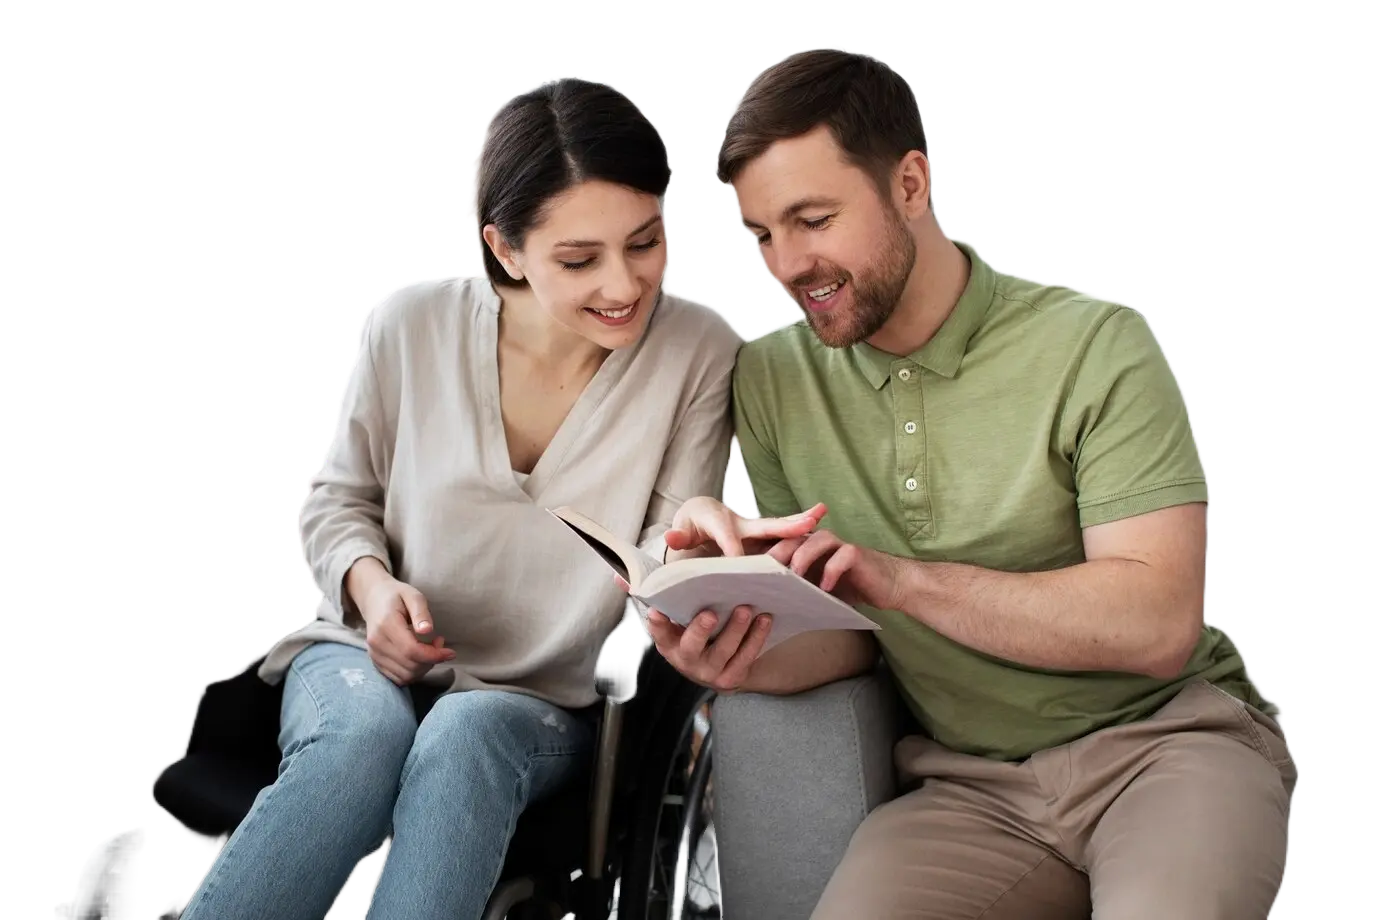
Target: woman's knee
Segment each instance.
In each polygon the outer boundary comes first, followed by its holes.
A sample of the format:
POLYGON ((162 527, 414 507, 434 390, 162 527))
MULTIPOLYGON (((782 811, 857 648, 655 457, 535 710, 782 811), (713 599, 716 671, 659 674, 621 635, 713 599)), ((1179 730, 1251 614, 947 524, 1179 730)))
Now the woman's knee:
POLYGON ((408 691, 394 685, 375 669, 365 654, 353 648, 309 661, 303 669, 290 671, 284 691, 280 741, 285 761, 311 745, 324 755, 316 766, 397 777, 413 743, 417 722, 408 691))
POLYGON ((511 776, 525 774, 531 757, 577 753, 582 749, 585 730, 569 713, 535 699, 504 691, 474 690, 445 695, 439 700, 417 730, 408 769, 453 770, 474 776, 476 770, 511 776))

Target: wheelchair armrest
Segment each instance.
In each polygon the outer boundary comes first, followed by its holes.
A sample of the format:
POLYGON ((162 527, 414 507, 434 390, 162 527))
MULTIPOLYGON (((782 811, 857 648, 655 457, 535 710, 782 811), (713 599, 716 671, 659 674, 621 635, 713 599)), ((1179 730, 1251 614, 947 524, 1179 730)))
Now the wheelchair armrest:
POLYGON ((643 661, 653 643, 643 623, 635 600, 628 598, 622 620, 604 642, 596 663, 595 675, 596 689, 600 696, 618 703, 626 703, 636 695, 643 661))

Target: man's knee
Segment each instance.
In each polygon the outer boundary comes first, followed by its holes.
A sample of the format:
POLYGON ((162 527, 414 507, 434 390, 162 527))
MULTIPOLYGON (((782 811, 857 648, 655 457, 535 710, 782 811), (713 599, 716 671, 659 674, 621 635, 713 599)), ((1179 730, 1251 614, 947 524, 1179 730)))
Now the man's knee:
POLYGON ((1168 738, 1104 813, 1092 833, 1086 853, 1098 916, 1118 920, 1167 915, 1193 919, 1266 917, 1284 874, 1292 765, 1274 763, 1250 740, 1215 732, 1190 732, 1168 738), (1173 886, 1163 885, 1163 878, 1174 878, 1173 886))
POLYGON ((843 860, 815 910, 814 920, 842 920, 856 916, 898 920, 982 917, 986 920, 1086 917, 1089 909, 1087 876, 1057 857, 1050 849, 1018 835, 986 814, 980 804, 930 789, 911 793, 875 809, 855 832, 843 860))
POLYGON ((1217 892, 1208 897, 1185 890, 1182 886, 1167 883, 1162 877, 1153 885, 1141 890, 1130 888, 1119 889, 1107 896, 1094 898, 1096 917, 1100 920, 1158 920, 1171 917, 1187 920, 1253 920, 1268 916, 1268 910, 1242 912, 1240 903, 1228 892, 1217 892))

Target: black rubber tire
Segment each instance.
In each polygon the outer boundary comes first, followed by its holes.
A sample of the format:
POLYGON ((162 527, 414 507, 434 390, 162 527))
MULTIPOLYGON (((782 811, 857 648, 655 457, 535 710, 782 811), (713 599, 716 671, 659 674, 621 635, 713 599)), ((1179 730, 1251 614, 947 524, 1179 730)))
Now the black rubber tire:
POLYGON ((648 905, 648 899, 653 885, 654 858, 659 847, 668 845, 659 826, 663 811, 662 805, 673 772, 685 764, 679 755, 686 746, 694 724, 694 716, 701 706, 713 698, 713 692, 688 682, 683 682, 676 687, 662 712, 642 757, 643 764, 658 766, 661 775, 654 781, 645 782, 637 796, 631 821, 631 833, 620 880, 618 920, 666 920, 666 905, 648 905))

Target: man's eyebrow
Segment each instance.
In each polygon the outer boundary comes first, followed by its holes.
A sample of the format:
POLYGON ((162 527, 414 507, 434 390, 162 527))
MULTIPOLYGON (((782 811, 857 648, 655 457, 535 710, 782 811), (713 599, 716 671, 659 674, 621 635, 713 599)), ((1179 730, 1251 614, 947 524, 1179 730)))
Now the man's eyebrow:
MULTIPOLYGON (((555 248, 597 248, 603 245, 602 241, 569 239, 561 241, 555 244, 555 248)), ((649 219, 628 234, 628 240, 650 228, 662 220, 662 215, 658 214, 649 219)))
MULTIPOLYGON (((830 208, 839 206, 838 200, 821 196, 808 196, 796 201, 781 211, 779 221, 784 222, 797 215, 802 211, 814 208, 830 208)), ((742 222, 748 229, 763 230, 765 227, 745 217, 742 222)))

